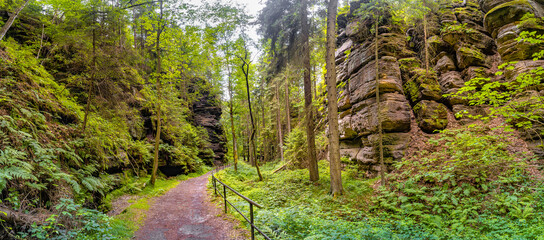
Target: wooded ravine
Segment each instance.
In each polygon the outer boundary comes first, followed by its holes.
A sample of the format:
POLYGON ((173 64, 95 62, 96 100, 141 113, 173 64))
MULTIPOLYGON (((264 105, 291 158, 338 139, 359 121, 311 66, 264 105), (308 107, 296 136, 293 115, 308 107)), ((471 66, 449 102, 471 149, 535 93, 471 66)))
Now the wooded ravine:
MULTIPOLYGON (((249 239, 250 225, 230 207, 227 214, 216 214, 223 209, 223 200, 215 195, 210 177, 205 191, 203 175, 220 166, 228 166, 214 175, 223 182, 264 207, 255 210, 255 223, 270 239, 544 239, 544 0, 293 0, 239 1, 141 0, 0 0, 0 239, 249 239), (257 12, 249 5, 263 8, 257 12)), ((227 199, 243 212, 250 212, 247 201, 230 193, 227 199)))

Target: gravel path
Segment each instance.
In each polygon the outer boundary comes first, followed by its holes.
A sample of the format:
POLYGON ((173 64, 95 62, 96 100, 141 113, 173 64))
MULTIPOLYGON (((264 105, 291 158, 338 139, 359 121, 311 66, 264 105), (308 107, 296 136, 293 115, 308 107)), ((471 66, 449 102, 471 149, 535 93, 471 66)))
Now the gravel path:
POLYGON ((220 209, 221 206, 216 206, 212 204, 206 190, 206 186, 210 173, 205 175, 187 180, 180 183, 176 188, 172 189, 162 196, 158 197, 148 212, 146 220, 144 224, 136 233, 136 239, 148 240, 239 240, 247 239, 247 234, 239 230, 235 230, 236 224, 231 220, 225 220, 225 216, 220 209))

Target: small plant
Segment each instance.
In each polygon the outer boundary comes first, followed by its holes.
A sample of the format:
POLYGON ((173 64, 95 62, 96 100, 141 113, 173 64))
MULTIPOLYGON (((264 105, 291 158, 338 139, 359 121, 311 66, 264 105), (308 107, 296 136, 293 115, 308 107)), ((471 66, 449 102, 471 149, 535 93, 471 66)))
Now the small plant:
POLYGON ((96 210, 82 208, 80 204, 75 204, 72 199, 61 199, 60 203, 54 207, 59 214, 53 214, 48 217, 44 224, 40 225, 33 223, 29 232, 19 234, 23 239, 30 238, 41 240, 42 239, 54 240, 55 239, 116 239, 112 232, 112 228, 110 223, 111 219, 106 215, 96 210))

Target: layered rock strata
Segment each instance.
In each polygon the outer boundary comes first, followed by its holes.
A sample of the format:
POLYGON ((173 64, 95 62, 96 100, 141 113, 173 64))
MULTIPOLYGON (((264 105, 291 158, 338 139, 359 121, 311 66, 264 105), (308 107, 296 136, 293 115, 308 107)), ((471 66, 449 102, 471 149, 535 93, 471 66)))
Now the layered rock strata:
MULTIPOLYGON (((448 127, 448 115, 465 111, 474 115, 486 115, 485 107, 474 107, 461 97, 447 95, 457 92, 468 80, 479 77, 498 81, 505 80, 494 74, 497 70, 497 66, 507 61, 520 61, 513 72, 505 74, 515 75, 532 68, 542 63, 532 61, 531 54, 543 47, 516 40, 521 31, 537 31, 544 32, 544 25, 522 19, 528 12, 542 17, 542 3, 531 0, 512 1, 502 0, 483 0, 478 3, 469 0, 465 5, 441 5, 438 13, 429 15, 427 19, 427 49, 429 53, 429 72, 425 68, 425 50, 423 28, 414 27, 403 30, 395 24, 385 21, 379 29, 378 46, 378 67, 382 123, 384 132, 384 156, 387 164, 402 159, 412 136, 415 132, 431 134, 448 127), (421 130, 411 128, 417 127, 421 130)), ((351 13, 339 17, 341 21, 336 54, 337 74, 337 86, 339 93, 339 122, 341 137, 341 154, 360 164, 371 176, 378 171, 377 131, 378 121, 375 96, 376 92, 376 67, 375 50, 376 42, 371 31, 372 23, 370 19, 362 19, 355 16, 355 12, 361 5, 361 0, 351 3, 351 13)), ((470 122, 469 118, 460 118, 461 123, 470 122)))

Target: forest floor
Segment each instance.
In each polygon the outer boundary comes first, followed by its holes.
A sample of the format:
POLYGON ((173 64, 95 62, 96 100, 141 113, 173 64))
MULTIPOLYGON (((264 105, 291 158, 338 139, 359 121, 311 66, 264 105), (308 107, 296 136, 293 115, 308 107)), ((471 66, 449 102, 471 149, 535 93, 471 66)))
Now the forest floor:
POLYGON ((156 198, 147 213, 147 217, 144 223, 135 234, 136 239, 149 240, 178 239, 197 240, 195 239, 210 240, 231 240, 246 239, 247 233, 237 228, 238 224, 230 217, 222 213, 221 209, 213 203, 211 198, 207 192, 206 187, 210 173, 198 177, 185 180, 162 196, 156 198))

